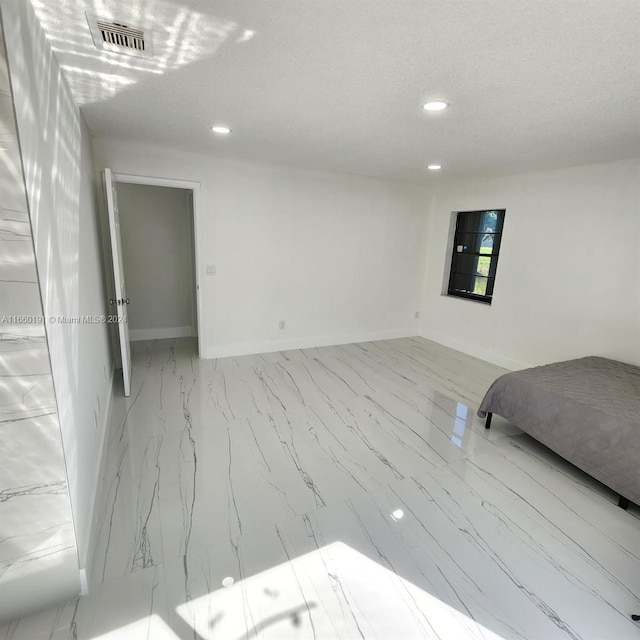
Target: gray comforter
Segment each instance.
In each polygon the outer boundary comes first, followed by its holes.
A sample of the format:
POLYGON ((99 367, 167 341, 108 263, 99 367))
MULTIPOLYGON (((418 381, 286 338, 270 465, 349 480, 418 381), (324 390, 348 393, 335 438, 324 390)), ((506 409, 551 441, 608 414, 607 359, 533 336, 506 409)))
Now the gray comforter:
POLYGON ((486 393, 478 411, 479 417, 485 417, 487 413, 495 413, 507 419, 572 463, 631 501, 640 504, 640 367, 592 356, 579 359, 551 364, 506 374, 497 379, 486 393))

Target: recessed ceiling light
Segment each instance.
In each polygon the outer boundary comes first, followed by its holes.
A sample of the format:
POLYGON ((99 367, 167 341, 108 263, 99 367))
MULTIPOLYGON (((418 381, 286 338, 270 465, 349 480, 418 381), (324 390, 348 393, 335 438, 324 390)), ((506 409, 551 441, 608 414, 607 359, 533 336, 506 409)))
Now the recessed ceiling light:
POLYGON ((446 109, 449 105, 448 103, 441 101, 431 101, 423 104, 423 109, 427 111, 440 111, 446 109))
POLYGON ((238 38, 237 42, 240 43, 246 42, 253 38, 255 34, 255 32, 256 31, 247 29, 243 31, 242 35, 238 38))
POLYGON ((229 577, 225 577, 222 581, 222 585, 227 588, 232 586, 233 585, 235 581, 233 577, 227 576, 229 577))
POLYGON ((231 133, 231 129, 228 127, 220 125, 216 125, 211 127, 211 129, 214 133, 221 134, 225 135, 231 133))
POLYGON ((427 166, 428 169, 433 171, 442 169, 441 168, 441 165, 437 164, 432 164, 427 166))
POLYGON ((391 515, 394 520, 397 521, 403 518, 404 514, 404 513, 402 509, 397 509, 392 512, 391 515))

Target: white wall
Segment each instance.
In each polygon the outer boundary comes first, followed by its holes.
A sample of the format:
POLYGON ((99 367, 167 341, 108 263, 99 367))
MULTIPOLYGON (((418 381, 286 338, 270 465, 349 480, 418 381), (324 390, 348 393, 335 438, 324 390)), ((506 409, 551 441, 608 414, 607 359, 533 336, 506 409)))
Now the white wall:
MULTIPOLYGON (((106 314, 106 300, 100 248, 96 187, 90 134, 81 116, 29 2, 18 0, 2 0, 2 11, 5 24, 9 66, 12 79, 30 212, 34 235, 36 258, 42 290, 44 312, 47 317, 77 317, 87 314, 106 314)), ((57 320, 47 322, 52 369, 58 403, 69 485, 82 568, 87 564, 91 522, 101 450, 111 394, 112 365, 106 325, 100 324, 64 324, 57 320)))
POLYGON ((200 339, 204 341, 204 353, 209 357, 416 334, 424 255, 425 189, 388 181, 246 163, 226 162, 206 156, 100 138, 94 141, 97 168, 108 167, 117 172, 200 182, 199 221, 199 262, 203 315, 200 339), (205 263, 216 265, 217 276, 204 276, 205 263), (278 330, 279 320, 286 320, 286 330, 278 330))
POLYGON ((117 187, 123 256, 127 295, 131 302, 128 308, 129 333, 132 340, 189 336, 193 335, 194 311, 194 264, 191 210, 187 190, 154 186, 119 183, 117 187))
POLYGON ((424 336, 505 366, 515 368, 595 354, 640 365, 640 161, 578 167, 489 180, 450 184, 435 191, 430 208, 427 258, 422 315, 424 336), (446 253, 451 211, 506 207, 503 237, 492 306, 442 295, 443 271, 450 258, 446 253))

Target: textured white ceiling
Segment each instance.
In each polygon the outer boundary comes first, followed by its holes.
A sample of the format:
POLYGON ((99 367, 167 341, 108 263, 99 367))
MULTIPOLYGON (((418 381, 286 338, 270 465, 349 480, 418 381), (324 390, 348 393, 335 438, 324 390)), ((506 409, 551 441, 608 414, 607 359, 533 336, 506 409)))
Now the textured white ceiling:
POLYGON ((55 0, 31 0, 94 135, 146 141, 224 157, 431 183, 453 177, 515 173, 527 170, 640 157, 640 0, 55 0), (156 57, 151 61, 108 53, 94 48, 84 11, 152 30, 156 57), (452 103, 446 112, 427 114, 420 106, 431 97, 452 103), (216 122, 230 125, 234 134, 225 138, 215 137, 207 128, 216 122), (427 163, 443 164, 438 175, 426 170, 427 163), (250 40, 243 35, 247 29, 256 32, 250 40))

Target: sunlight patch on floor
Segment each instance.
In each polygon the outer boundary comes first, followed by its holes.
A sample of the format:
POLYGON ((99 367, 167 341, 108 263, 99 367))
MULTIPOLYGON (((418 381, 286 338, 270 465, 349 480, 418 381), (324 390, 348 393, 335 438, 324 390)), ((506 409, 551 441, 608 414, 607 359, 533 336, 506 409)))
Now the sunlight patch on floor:
POLYGON ((339 541, 245 579, 238 580, 230 587, 219 586, 215 591, 176 607, 177 612, 202 638, 223 637, 232 640, 244 640, 260 637, 282 640, 306 637, 313 633, 320 637, 344 637, 345 633, 363 633, 365 637, 394 638, 438 638, 442 640, 481 636, 487 640, 503 640, 499 636, 422 589, 339 541))
POLYGON ((158 615, 152 615, 147 618, 144 618, 127 625, 97 636, 92 636, 92 640, 136 640, 142 638, 149 638, 155 640, 179 640, 179 638, 158 615))

